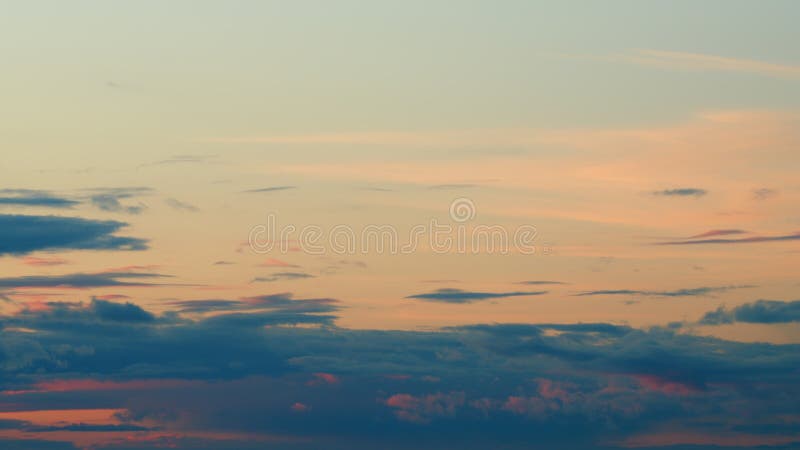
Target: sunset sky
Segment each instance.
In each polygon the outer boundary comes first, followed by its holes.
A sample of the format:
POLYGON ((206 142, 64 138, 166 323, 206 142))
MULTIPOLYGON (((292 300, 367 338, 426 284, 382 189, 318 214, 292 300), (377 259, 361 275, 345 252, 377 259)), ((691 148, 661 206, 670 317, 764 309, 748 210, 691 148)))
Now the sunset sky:
POLYGON ((800 3, 792 1, 613 2, 465 1, 7 1, 0 1, 0 364, 0 447, 12 449, 653 449, 800 448, 800 26, 800 3))

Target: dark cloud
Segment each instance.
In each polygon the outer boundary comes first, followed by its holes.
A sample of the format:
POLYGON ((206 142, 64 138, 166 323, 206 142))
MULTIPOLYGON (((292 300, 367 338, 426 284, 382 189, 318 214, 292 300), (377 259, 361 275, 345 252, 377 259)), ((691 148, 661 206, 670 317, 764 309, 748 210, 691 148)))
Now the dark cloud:
POLYGON ((741 305, 731 309, 721 307, 714 311, 706 313, 701 319, 699 323, 707 325, 713 325, 728 324, 736 322, 751 323, 761 323, 766 324, 781 323, 800 322, 800 301, 791 301, 787 302, 781 301, 759 300, 758 301, 741 305))
POLYGON ((263 277, 256 277, 251 281, 256 282, 272 282, 286 280, 294 280, 314 278, 316 277, 313 275, 301 272, 278 272, 269 276, 263 277))
MULTIPOLYGON (((290 293, 282 293, 251 297, 246 297, 236 300, 215 299, 207 300, 194 300, 174 301, 167 304, 181 313, 202 313, 220 311, 236 312, 241 311, 261 310, 268 309, 275 312, 306 314, 317 313, 330 313, 340 310, 338 300, 328 298, 294 299, 290 293)), ((316 316, 324 319, 324 323, 328 321, 328 317, 316 316)))
POLYGON ((156 319, 154 315, 146 311, 137 305, 127 302, 123 304, 111 302, 105 300, 93 299, 90 307, 93 312, 99 319, 122 322, 152 322, 156 319))
POLYGON ((79 203, 78 201, 55 195, 47 191, 22 189, 0 189, 0 206, 10 206, 58 208, 71 208, 79 203))
POLYGON ((528 285, 564 285, 568 283, 558 281, 540 280, 529 280, 527 281, 522 281, 517 283, 517 284, 528 285))
POLYGON ((444 288, 432 292, 412 295, 405 298, 416 299, 434 302, 451 303, 469 303, 477 301, 492 299, 512 297, 542 295, 547 293, 547 291, 534 291, 500 292, 496 293, 490 292, 483 292, 465 291, 460 289, 444 288))
POLYGON ((796 232, 790 234, 774 236, 755 236, 743 238, 721 238, 699 239, 672 241, 668 241, 656 243, 653 245, 691 245, 714 244, 740 244, 766 242, 774 242, 800 240, 800 232, 796 232))
POLYGON ((184 202, 178 200, 173 198, 165 198, 165 203, 172 208, 176 210, 183 211, 196 212, 200 209, 191 204, 184 202))
POLYGON ((677 188, 675 189, 666 189, 658 191, 655 191, 651 194, 658 196, 685 197, 702 197, 708 193, 705 189, 695 188, 677 188))
MULTIPOLYGON (((191 321, 172 311, 159 316, 128 303, 55 303, 0 319, 0 375, 4 381, 3 405, 20 410, 121 409, 117 423, 102 432, 158 430, 162 436, 192 436, 192 432, 216 433, 224 438, 210 441, 207 448, 263 448, 260 437, 287 436, 276 449, 387 449, 490 448, 527 449, 533 440, 550 448, 581 449, 595 448, 664 429, 665 424, 709 439, 738 425, 756 427, 747 431, 764 436, 780 432, 786 418, 798 415, 796 372, 800 359, 797 346, 734 342, 680 333, 670 328, 637 329, 607 323, 470 325, 432 331, 391 331, 342 329, 333 325, 331 313, 341 306, 333 299, 295 299, 288 293, 229 300, 196 300, 162 305, 184 311, 214 313, 191 321)), ((143 450, 148 444, 180 448, 206 448, 191 440, 125 442, 143 450)), ((60 432, 99 430, 102 425, 67 423, 60 432)), ((29 424, 9 422, 2 427, 40 432, 29 424)))
POLYGON ((724 292, 731 290, 738 289, 751 288, 756 287, 751 285, 739 285, 737 286, 727 286, 707 287, 689 288, 665 291, 639 290, 620 289, 614 290, 601 290, 587 291, 576 294, 573 296, 587 296, 610 295, 635 295, 659 297, 681 297, 708 296, 712 294, 724 292))
POLYGON ((0 278, 0 288, 27 288, 40 287, 89 288, 125 286, 153 286, 157 284, 138 280, 148 280, 158 278, 167 277, 167 275, 153 273, 131 272, 116 272, 84 273, 77 273, 61 275, 35 275, 15 277, 0 278))
POLYGON ((127 225, 123 222, 113 221, 102 221, 78 218, 50 216, 6 215, 0 215, 0 254, 24 254, 39 250, 143 250, 147 248, 146 240, 138 238, 115 236, 116 232, 127 225))
MULTIPOLYGON (((107 304, 49 304, 46 310, 28 311, 2 318, 0 373, 4 381, 4 404, 21 410, 114 408, 123 410, 107 432, 158 429, 164 435, 192 436, 192 432, 217 433, 224 438, 210 441, 209 448, 251 448, 241 442, 258 442, 259 437, 286 436, 276 449, 387 449, 490 448, 527 449, 534 440, 551 448, 594 449, 664 429, 664 424, 708 438, 727 434, 735 425, 750 426, 748 432, 768 437, 798 413, 796 371, 800 358, 797 346, 733 342, 679 333, 666 327, 641 330, 607 323, 470 325, 434 331, 343 330, 322 317, 339 305, 331 299, 294 299, 288 293, 233 300, 192 301, 215 314, 193 321, 169 312, 159 316, 121 303, 112 306, 114 314, 106 314, 107 304)), ((185 440, 156 443, 177 448, 206 448, 185 440)), ((98 426, 67 423, 55 426, 80 433, 98 426)), ((29 424, 8 422, 4 428, 46 432, 29 424)), ((134 448, 148 448, 142 440, 134 448)))
POLYGON ((295 189, 298 187, 294 186, 272 186, 270 187, 260 188, 243 191, 243 193, 263 193, 279 191, 295 189))

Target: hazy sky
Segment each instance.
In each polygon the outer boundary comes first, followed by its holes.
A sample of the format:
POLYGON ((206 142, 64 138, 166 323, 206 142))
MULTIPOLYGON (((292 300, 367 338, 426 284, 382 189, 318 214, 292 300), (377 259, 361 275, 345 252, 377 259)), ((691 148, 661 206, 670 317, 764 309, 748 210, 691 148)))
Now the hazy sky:
POLYGON ((22 449, 34 439, 44 448, 293 448, 449 448, 528 448, 537 435, 547 448, 656 447, 668 444, 796 446, 800 412, 781 392, 796 395, 800 336, 800 176, 800 3, 792 1, 561 2, 505 1, 172 1, 2 1, 0 19, 0 310, 0 437, 22 449))

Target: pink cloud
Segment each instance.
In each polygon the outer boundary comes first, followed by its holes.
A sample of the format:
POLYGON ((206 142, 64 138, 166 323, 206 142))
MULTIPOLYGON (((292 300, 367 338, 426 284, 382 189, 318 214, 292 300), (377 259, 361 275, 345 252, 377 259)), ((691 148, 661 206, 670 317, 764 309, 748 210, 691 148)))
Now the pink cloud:
POLYGON ((72 380, 58 380, 46 381, 35 384, 31 389, 14 391, 2 391, 6 395, 18 395, 31 393, 54 392, 91 391, 145 390, 169 389, 172 388, 204 384, 200 381, 178 380, 137 380, 121 382, 106 381, 91 379, 74 379, 72 380))
POLYGON ((290 408, 293 412, 300 413, 306 412, 310 410, 312 408, 304 403, 296 402, 290 408))
POLYGON ((54 257, 41 257, 27 256, 22 259, 23 264, 31 266, 42 267, 54 266, 68 264, 70 262, 62 258, 54 257))
POLYGON ((643 387, 648 390, 655 391, 670 395, 678 395, 685 396, 697 391, 697 389, 686 384, 670 380, 654 375, 637 374, 632 377, 643 387))
POLYGON ((323 384, 334 385, 340 383, 340 379, 335 375, 329 373, 319 372, 313 374, 314 378, 306 384, 310 386, 314 386, 323 384))
POLYGON ((433 419, 439 417, 453 417, 458 409, 465 404, 465 394, 462 392, 438 393, 421 396, 415 396, 403 393, 396 394, 386 399, 384 403, 388 406, 395 409, 395 414, 398 419, 405 421, 423 424, 428 423, 433 419))
POLYGON ((296 268, 301 266, 293 264, 274 258, 269 258, 257 266, 262 267, 277 267, 296 268))

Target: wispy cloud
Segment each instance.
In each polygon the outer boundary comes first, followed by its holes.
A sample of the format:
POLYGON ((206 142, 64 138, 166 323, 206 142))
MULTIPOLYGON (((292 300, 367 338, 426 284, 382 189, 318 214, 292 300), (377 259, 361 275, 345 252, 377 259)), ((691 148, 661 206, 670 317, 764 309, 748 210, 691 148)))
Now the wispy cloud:
POLYGON ((296 268, 301 266, 293 264, 274 258, 269 258, 256 266, 263 267, 275 267, 296 268))
POLYGON ((753 197, 756 200, 767 200, 774 197, 778 195, 778 191, 774 189, 768 188, 759 188, 752 191, 753 197))
POLYGON ((653 192, 653 195, 659 196, 680 197, 700 197, 704 196, 708 193, 705 189, 695 188, 676 188, 674 189, 666 189, 653 192))
POLYGON ((672 69, 750 73, 773 77, 791 79, 800 79, 800 65, 774 63, 750 59, 728 57, 708 54, 674 51, 670 51, 647 49, 638 49, 625 54, 619 55, 613 58, 626 62, 663 68, 672 69))
POLYGON ((279 272, 273 274, 269 276, 261 277, 255 277, 251 282, 272 282, 284 280, 296 280, 314 278, 316 276, 305 273, 299 272, 279 272))
POLYGON ((41 257, 27 256, 22 259, 23 264, 36 267, 45 267, 63 265, 70 262, 62 258, 54 257, 41 257))
POLYGON ((687 239, 698 239, 718 236, 731 235, 746 234, 747 231, 736 229, 714 229, 706 232, 688 237, 687 239))
POLYGON ((587 291, 576 294, 573 296, 598 296, 615 295, 632 296, 637 295, 641 296, 662 297, 685 297, 708 296, 715 293, 725 292, 731 290, 757 287, 750 285, 741 285, 737 286, 728 286, 708 287, 688 288, 682 289, 661 291, 651 290, 632 290, 628 289, 600 290, 587 291))
POLYGON ((77 273, 49 276, 27 276, 0 278, 0 288, 75 288, 82 289, 102 287, 123 287, 146 286, 154 286, 158 284, 139 280, 148 280, 166 277, 170 276, 154 273, 130 272, 101 272, 99 273, 77 273))
POLYGON ((521 281, 516 284, 527 285, 564 285, 568 283, 558 281, 542 280, 529 280, 525 281, 521 281))
POLYGON ((147 207, 144 203, 140 202, 135 205, 124 205, 120 200, 132 199, 140 196, 144 196, 153 193, 153 189, 146 187, 121 187, 117 188, 96 188, 87 190, 89 194, 88 199, 91 204, 101 210, 109 212, 114 212, 132 214, 138 214, 144 211, 147 207))
POLYGON ((766 242, 774 242, 800 240, 800 232, 796 232, 790 234, 774 236, 756 236, 734 239, 736 238, 723 238, 699 239, 672 241, 658 242, 653 245, 691 245, 714 244, 740 244, 766 242))
POLYGON ((203 163, 207 162, 211 159, 217 157, 217 155, 205 155, 183 154, 181 155, 175 155, 169 158, 149 163, 142 164, 138 167, 158 166, 169 165, 194 164, 203 163))
POLYGON ((476 184, 465 183, 457 184, 442 184, 429 186, 429 189, 434 190, 451 190, 466 189, 470 189, 480 187, 476 184))
POLYGON ((165 198, 165 203, 173 209, 180 211, 196 212, 200 209, 191 204, 178 200, 174 198, 165 198))
POLYGON ((534 296, 546 294, 549 291, 531 291, 499 292, 483 292, 467 291, 459 289, 448 288, 444 288, 431 292, 407 296, 408 299, 415 299, 433 302, 450 303, 471 303, 477 301, 502 298, 525 296, 534 296))
POLYGON ((298 188, 295 186, 272 186, 268 187, 246 190, 242 193, 264 193, 280 191, 295 189, 298 188))

